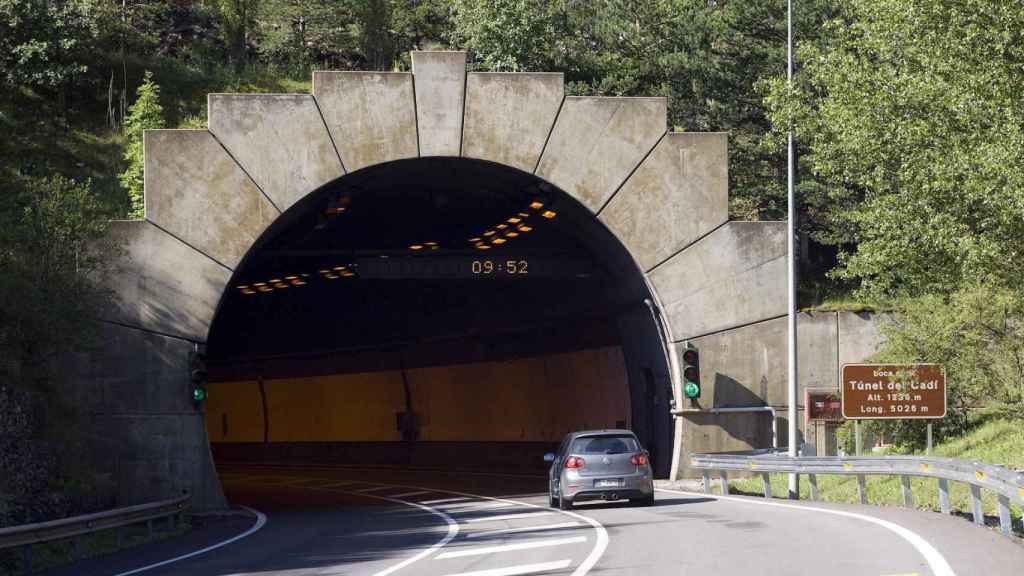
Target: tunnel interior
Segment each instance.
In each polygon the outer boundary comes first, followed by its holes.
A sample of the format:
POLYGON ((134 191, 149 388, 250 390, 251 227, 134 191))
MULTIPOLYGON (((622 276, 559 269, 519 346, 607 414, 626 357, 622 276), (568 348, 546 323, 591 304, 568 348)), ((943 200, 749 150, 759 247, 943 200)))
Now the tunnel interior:
POLYGON ((566 193, 528 173, 480 160, 438 157, 396 161, 347 174, 305 197, 268 228, 238 267, 220 303, 207 343, 210 383, 205 408, 210 445, 217 461, 325 462, 540 471, 546 467, 541 457, 571 430, 627 427, 638 433, 659 476, 667 476, 672 458, 669 369, 648 286, 626 249, 591 212, 566 193))

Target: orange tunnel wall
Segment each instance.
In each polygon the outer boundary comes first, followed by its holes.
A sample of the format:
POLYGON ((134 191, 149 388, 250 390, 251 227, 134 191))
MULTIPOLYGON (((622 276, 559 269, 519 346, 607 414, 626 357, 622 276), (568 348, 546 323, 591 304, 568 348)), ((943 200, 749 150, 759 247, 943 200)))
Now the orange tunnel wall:
MULTIPOLYGON (((569 430, 622 426, 630 427, 630 400, 624 359, 620 347, 606 347, 561 354, 497 362, 487 362, 407 369, 404 373, 410 387, 413 409, 419 418, 419 441, 556 441, 569 430)), ((401 441, 395 416, 406 409, 401 370, 264 380, 269 429, 268 442, 349 441, 401 441)), ((213 382, 206 406, 206 421, 211 442, 264 442, 263 407, 258 381, 213 382)))

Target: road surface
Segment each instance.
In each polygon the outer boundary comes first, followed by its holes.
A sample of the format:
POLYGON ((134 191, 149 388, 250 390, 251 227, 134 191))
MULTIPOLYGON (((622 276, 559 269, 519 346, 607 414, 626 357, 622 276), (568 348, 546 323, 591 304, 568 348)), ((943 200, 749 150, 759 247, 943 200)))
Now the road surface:
MULTIPOLYGON (((340 467, 294 468, 267 466, 220 466, 226 490, 233 503, 247 505, 265 515, 266 525, 248 536, 207 553, 136 573, 154 576, 314 576, 510 576, 518 574, 611 575, 714 575, 955 576, 1017 574, 1024 561, 1024 546, 960 519, 916 510, 804 503, 659 491, 655 507, 631 507, 626 503, 593 503, 565 512, 548 508, 543 477, 349 469, 340 467)), ((86 562, 52 573, 115 576, 224 540, 230 530, 219 524, 216 530, 198 530, 189 541, 156 545, 86 562)), ((231 520, 235 534, 254 524, 251 518, 231 520)))

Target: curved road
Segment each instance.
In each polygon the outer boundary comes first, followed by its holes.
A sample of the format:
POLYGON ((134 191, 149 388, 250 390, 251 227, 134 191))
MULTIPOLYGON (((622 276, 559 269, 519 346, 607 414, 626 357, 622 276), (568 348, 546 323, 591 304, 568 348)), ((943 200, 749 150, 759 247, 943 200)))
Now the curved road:
MULTIPOLYGON (((543 479, 500 475, 350 469, 334 467, 296 469, 268 466, 221 467, 226 490, 234 503, 251 505, 266 514, 266 526, 247 537, 202 555, 138 573, 150 575, 245 576, 351 575, 356 576, 509 576, 517 574, 718 575, 952 576, 1017 574, 1024 557, 1024 546, 962 520, 914 510, 804 503, 659 491, 655 507, 631 507, 624 503, 593 503, 565 512, 548 508, 543 479)), ((56 574, 99 574, 113 576, 187 552, 181 546, 201 547, 200 542, 157 545, 87 562, 56 574)), ((236 534, 253 523, 234 520, 236 534)), ((204 535, 212 543, 227 536, 214 533, 204 535)), ((206 530, 198 530, 190 538, 199 539, 206 530)))

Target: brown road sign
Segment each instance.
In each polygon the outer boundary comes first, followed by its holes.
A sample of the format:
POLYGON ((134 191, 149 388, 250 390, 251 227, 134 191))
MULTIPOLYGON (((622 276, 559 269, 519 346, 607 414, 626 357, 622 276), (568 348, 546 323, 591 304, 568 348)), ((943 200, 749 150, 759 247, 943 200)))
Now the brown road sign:
POLYGON ((848 419, 884 419, 941 418, 946 415, 946 395, 944 366, 939 364, 847 364, 842 367, 842 415, 848 419))

